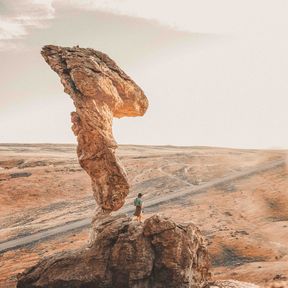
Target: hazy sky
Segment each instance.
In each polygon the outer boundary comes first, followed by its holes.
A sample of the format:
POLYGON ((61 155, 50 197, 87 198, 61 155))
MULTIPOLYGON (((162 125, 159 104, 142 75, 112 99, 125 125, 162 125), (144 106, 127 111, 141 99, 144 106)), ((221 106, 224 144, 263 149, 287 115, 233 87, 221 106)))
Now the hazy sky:
POLYGON ((285 130, 288 120, 288 1, 272 0, 96 0, 0 0, 0 142, 49 142, 58 143, 75 142, 70 123, 70 112, 74 110, 71 99, 64 93, 58 77, 43 60, 40 54, 41 46, 48 44, 89 47, 105 52, 118 63, 120 67, 142 87, 150 102, 150 107, 144 117, 114 119, 114 136, 119 143, 143 144, 197 145, 251 148, 288 148, 288 135, 285 130))

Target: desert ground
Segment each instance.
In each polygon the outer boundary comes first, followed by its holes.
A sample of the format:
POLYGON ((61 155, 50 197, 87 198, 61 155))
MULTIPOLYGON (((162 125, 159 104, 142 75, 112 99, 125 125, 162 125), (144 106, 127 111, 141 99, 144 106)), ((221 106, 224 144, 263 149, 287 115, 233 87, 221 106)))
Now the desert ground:
MULTIPOLYGON (((144 211, 145 218, 156 213, 168 216, 178 222, 192 222, 199 227, 209 243, 209 250, 211 257, 213 277, 217 279, 234 279, 263 285, 273 279, 288 277, 288 189, 287 150, 247 150, 205 147, 141 146, 125 145, 120 146, 117 153, 127 172, 131 188, 126 207, 133 208, 132 199, 140 192, 144 194, 144 204, 154 199, 162 199, 161 203, 148 206, 144 211)), ((0 245, 10 240, 16 240, 35 233, 49 231, 53 228, 91 217, 95 206, 88 175, 78 164, 75 144, 1 144, 0 152, 0 245)), ((15 287, 18 273, 38 262, 42 258, 66 250, 79 248, 87 245, 89 237, 89 227, 85 226, 65 233, 61 233, 18 247, 0 252, 0 287, 15 287)))

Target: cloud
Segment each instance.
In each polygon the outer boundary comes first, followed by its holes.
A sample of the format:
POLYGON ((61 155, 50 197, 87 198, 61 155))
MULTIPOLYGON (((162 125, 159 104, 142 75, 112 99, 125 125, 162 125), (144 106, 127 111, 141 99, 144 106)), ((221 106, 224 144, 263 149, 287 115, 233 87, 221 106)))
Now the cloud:
POLYGON ((0 40, 9 40, 11 39, 20 37, 26 34, 26 31, 22 24, 20 23, 15 22, 15 20, 5 19, 0 19, 0 40))
POLYGON ((288 5, 286 0, 80 0, 70 0, 69 4, 81 9, 91 10, 95 9, 108 12, 153 20, 174 29, 192 32, 193 33, 226 33, 269 32, 282 31, 288 29, 288 21, 287 19, 288 5))
POLYGON ((0 17, 0 48, 3 49, 6 45, 10 47, 10 41, 15 39, 19 39, 28 34, 28 30, 32 27, 37 28, 41 28, 45 27, 45 21, 54 18, 55 10, 52 5, 52 0, 18 0, 16 1, 8 1, 4 2, 2 10, 3 10, 2 14, 0 17))
POLYGON ((286 0, 21 0, 13 1, 5 0, 0 3, 0 49, 17 39, 25 38, 31 28, 42 28, 47 26, 47 20, 55 18, 55 8, 87 10, 88 11, 94 10, 106 12, 118 15, 124 15, 154 21, 171 29, 194 33, 213 33, 217 34, 230 33, 251 33, 264 32, 281 34, 288 31, 288 4, 286 0))

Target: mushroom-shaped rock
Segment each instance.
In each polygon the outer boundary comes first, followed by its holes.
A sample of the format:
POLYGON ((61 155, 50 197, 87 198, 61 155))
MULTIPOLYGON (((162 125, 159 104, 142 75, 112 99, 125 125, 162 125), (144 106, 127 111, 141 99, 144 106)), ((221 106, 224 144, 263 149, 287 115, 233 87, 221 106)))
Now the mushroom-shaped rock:
POLYGON ((129 190, 129 186, 125 172, 115 154, 115 150, 117 146, 112 134, 112 123, 113 117, 136 116, 142 116, 148 108, 148 100, 139 86, 117 66, 115 62, 109 58, 106 54, 95 50, 76 47, 70 48, 48 45, 43 47, 41 54, 49 65, 59 76, 64 87, 64 91, 70 95, 76 108, 76 112, 71 112, 71 119, 73 124, 72 129, 77 138, 78 143, 77 152, 80 164, 91 177, 94 196, 99 206, 106 212, 115 211, 122 207, 129 190))

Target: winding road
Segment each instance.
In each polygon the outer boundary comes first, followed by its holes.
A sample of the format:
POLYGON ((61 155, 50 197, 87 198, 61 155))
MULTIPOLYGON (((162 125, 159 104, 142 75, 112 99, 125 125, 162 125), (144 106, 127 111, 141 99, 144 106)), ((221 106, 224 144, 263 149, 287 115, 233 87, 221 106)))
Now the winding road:
MULTIPOLYGON (((157 205, 162 204, 166 204, 170 201, 176 200, 183 197, 203 193, 209 189, 216 186, 226 184, 232 181, 238 180, 242 178, 248 177, 265 171, 286 165, 286 162, 283 158, 282 160, 278 160, 265 164, 251 168, 238 172, 216 179, 212 180, 207 183, 202 184, 198 185, 194 185, 182 179, 178 179, 178 177, 174 175, 170 175, 173 179, 177 179, 182 181, 189 185, 189 186, 172 193, 168 195, 162 195, 154 198, 150 200, 149 199, 145 200, 145 208, 150 208, 157 205)), ((35 233, 28 236, 20 237, 15 239, 0 243, 0 253, 27 245, 32 244, 36 242, 41 241, 53 236, 73 231, 74 230, 84 228, 90 226, 91 220, 90 218, 87 218, 64 224, 63 225, 48 229, 48 230, 35 233)), ((135 208, 133 207, 132 203, 126 203, 126 205, 118 211, 112 214, 114 215, 133 212, 135 208)))

